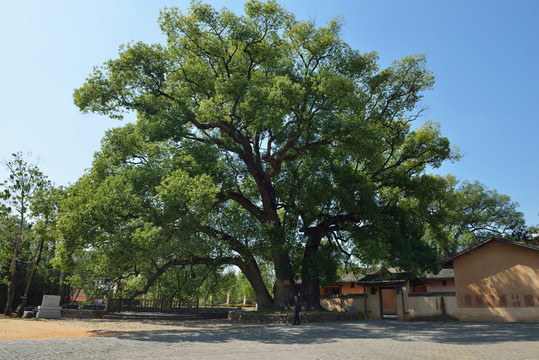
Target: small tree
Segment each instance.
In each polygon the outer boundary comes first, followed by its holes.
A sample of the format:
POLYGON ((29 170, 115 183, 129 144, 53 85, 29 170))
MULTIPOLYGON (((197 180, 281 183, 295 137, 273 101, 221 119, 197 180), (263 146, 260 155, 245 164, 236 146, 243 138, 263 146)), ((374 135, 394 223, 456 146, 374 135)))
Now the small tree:
POLYGON ((13 308, 15 290, 18 280, 18 272, 17 265, 21 252, 21 247, 27 228, 27 223, 29 219, 30 205, 32 197, 39 191, 46 187, 48 183, 45 177, 35 164, 31 164, 24 160, 24 156, 22 152, 12 154, 12 160, 4 163, 8 171, 9 175, 8 179, 1 183, 3 190, 3 207, 9 211, 17 220, 16 231, 9 236, 8 242, 12 250, 11 260, 9 267, 9 276, 6 307, 4 311, 5 315, 10 316, 13 308))
MULTIPOLYGON (((56 224, 58 217, 58 202, 63 193, 63 189, 55 189, 49 181, 45 180, 40 188, 35 191, 30 200, 30 204, 31 214, 34 221, 33 230, 33 236, 35 240, 35 245, 31 254, 33 258, 30 273, 26 282, 24 294, 24 299, 28 298, 38 270, 42 261, 44 251, 47 245, 54 243, 56 236, 56 224)), ((25 302, 23 301, 18 313, 21 317, 25 302)))

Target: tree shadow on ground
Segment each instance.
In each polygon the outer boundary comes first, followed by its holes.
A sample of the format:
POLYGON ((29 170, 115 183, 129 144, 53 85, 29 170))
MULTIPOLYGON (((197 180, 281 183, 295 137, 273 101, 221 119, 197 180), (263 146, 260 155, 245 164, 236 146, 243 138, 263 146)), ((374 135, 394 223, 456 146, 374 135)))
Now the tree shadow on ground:
POLYGON ((328 344, 342 340, 361 339, 389 339, 399 342, 430 342, 446 344, 465 345, 491 344, 507 342, 539 342, 539 324, 533 323, 480 323, 458 322, 407 322, 370 320, 370 321, 307 324, 299 326, 284 325, 280 326, 249 326, 224 328, 198 327, 182 330, 153 330, 141 332, 133 331, 113 333, 120 339, 125 339, 143 341, 153 341, 162 343, 171 342, 190 342, 217 343, 233 341, 253 341, 268 344, 328 344))

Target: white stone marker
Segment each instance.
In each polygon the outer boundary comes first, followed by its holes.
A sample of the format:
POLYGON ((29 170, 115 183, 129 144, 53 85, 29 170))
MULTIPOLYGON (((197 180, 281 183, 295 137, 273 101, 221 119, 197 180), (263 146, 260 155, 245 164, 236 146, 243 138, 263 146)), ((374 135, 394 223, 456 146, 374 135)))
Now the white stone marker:
POLYGON ((53 319, 61 319, 61 306, 59 306, 60 296, 54 295, 44 295, 43 298, 42 305, 38 307, 38 312, 36 318, 53 319))

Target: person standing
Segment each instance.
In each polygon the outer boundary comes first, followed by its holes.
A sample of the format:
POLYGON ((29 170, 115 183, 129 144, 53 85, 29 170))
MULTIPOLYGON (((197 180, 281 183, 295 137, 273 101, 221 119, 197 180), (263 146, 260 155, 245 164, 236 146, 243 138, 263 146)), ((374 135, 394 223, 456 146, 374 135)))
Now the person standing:
POLYGON ((301 303, 297 295, 295 295, 294 298, 294 316, 293 325, 300 325, 299 314, 301 310, 301 303))

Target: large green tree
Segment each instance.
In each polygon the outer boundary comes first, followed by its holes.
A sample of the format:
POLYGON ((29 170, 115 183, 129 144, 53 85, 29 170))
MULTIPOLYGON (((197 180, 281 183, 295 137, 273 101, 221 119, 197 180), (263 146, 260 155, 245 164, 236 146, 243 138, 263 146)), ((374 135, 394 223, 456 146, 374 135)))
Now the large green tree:
MULTIPOLYGON (((319 262, 328 258, 319 255, 324 241, 365 263, 387 260, 398 266, 415 270, 432 265, 435 254, 433 247, 421 240, 425 222, 430 216, 425 205, 431 203, 441 181, 424 173, 428 167, 437 167, 445 160, 455 158, 448 140, 441 136, 437 124, 430 122, 412 127, 413 123, 421 114, 420 101, 423 92, 433 85, 432 73, 426 68, 424 56, 414 55, 395 62, 388 68, 380 70, 376 53, 362 53, 349 47, 341 38, 342 20, 334 19, 322 28, 309 21, 300 21, 275 2, 248 1, 245 6, 245 15, 236 15, 225 9, 217 11, 208 5, 193 3, 186 14, 173 7, 162 11, 159 22, 167 38, 167 45, 136 43, 123 46, 118 57, 97 68, 74 95, 76 105, 84 112, 95 112, 119 119, 124 112, 136 111, 138 120, 111 137, 96 160, 91 174, 81 180, 74 191, 89 192, 88 199, 101 212, 100 231, 111 226, 101 243, 121 242, 137 232, 113 221, 137 219, 145 235, 139 243, 165 244, 165 226, 158 227, 162 234, 152 232, 153 224, 161 222, 129 212, 117 214, 115 220, 104 216, 142 205, 131 194, 131 183, 118 179, 118 169, 127 174, 133 169, 150 168, 145 152, 152 147, 167 147, 163 159, 181 159, 187 150, 199 168, 196 174, 178 160, 170 167, 159 165, 164 171, 139 176, 137 180, 157 206, 178 220, 186 216, 179 191, 199 183, 197 177, 207 177, 208 182, 204 215, 185 227, 211 258, 224 258, 238 266, 253 286, 261 307, 282 307, 292 300, 296 279, 302 278, 304 300, 311 306, 318 306, 319 262), (273 263, 275 278, 272 297, 264 286, 258 265, 260 259, 273 263), (144 144, 142 149, 133 148, 132 136, 120 136, 120 132, 136 134, 136 144, 144 144), (180 174, 185 174, 184 182, 175 181, 180 174), (200 165, 204 154, 209 164, 200 165)), ((88 235, 72 232, 70 241, 88 235)), ((173 245, 192 248, 177 241, 173 245)))
POLYGON ((448 256, 476 244, 492 235, 518 241, 531 242, 531 233, 534 227, 526 228, 523 212, 518 211, 518 203, 511 201, 510 197, 488 188, 477 181, 473 182, 465 181, 461 183, 453 176, 447 175, 445 179, 445 188, 429 208, 435 215, 431 219, 437 219, 436 226, 428 226, 425 235, 426 240, 436 244, 442 256, 448 256))

